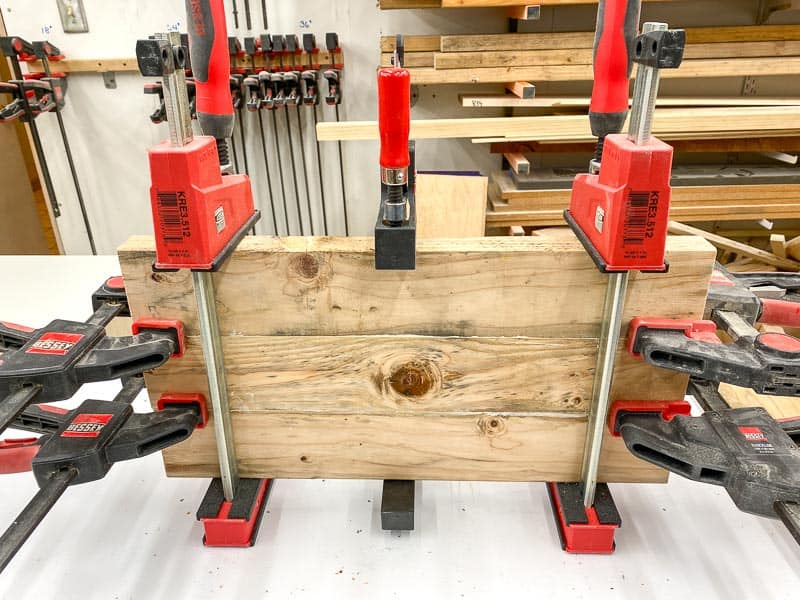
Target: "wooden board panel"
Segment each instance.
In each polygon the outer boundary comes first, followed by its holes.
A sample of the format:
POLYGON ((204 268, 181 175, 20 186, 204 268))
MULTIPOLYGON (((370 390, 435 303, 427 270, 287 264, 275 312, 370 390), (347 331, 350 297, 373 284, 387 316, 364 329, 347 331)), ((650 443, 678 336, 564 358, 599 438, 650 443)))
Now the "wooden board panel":
MULTIPOLYGON (((769 135, 797 134, 800 129, 800 108, 791 107, 754 107, 657 109, 654 115, 653 134, 667 140, 684 135, 693 138, 708 137, 733 137, 742 138, 769 135)), ((583 115, 552 116, 479 118, 411 120, 411 135, 412 139, 483 138, 490 141, 495 135, 511 139, 562 141, 592 138, 588 119, 583 115)), ((316 128, 318 140, 322 141, 378 139, 377 121, 354 122, 320 122, 316 128)))
MULTIPOLYGON (((360 478, 373 479, 519 481, 578 481, 586 424, 584 418, 541 415, 535 418, 499 415, 398 416, 378 415, 321 415, 294 413, 233 413, 240 476, 247 477, 292 478, 360 478)), ((164 453, 167 474, 171 476, 206 477, 218 476, 217 458, 212 429, 207 428, 197 432, 188 440, 164 453)), ((606 436, 601 456, 600 481, 664 483, 666 473, 633 457, 619 439, 606 436)))
POLYGON ((418 174, 416 184, 417 222, 417 239, 482 237, 484 233, 488 178, 484 177, 418 174))
MULTIPOLYGON (((556 243, 532 239, 494 238, 437 240, 421 240, 417 246, 417 269, 413 271, 375 271, 372 238, 289 238, 247 237, 225 267, 215 274, 222 335, 361 335, 386 333, 443 336, 593 337, 599 322, 605 282, 577 240, 556 243), (572 287, 580 284, 579 295, 572 287)), ((713 247, 692 237, 671 237, 667 248, 672 267, 667 275, 633 274, 626 310, 628 317, 649 312, 654 297, 659 297, 659 312, 665 317, 701 316, 713 247)), ((150 266, 155 257, 152 237, 136 235, 118 250, 133 314, 183 320, 189 336, 198 334, 195 302, 189 272, 152 273, 150 266)))
MULTIPOLYGON (((225 336, 223 346, 228 365, 235 365, 228 374, 232 410, 240 412, 312 412, 316 414, 382 414, 435 415, 447 413, 492 412, 524 414, 588 412, 597 340, 511 337, 501 338, 470 337, 376 336, 225 336)), ((688 379, 682 375, 648 367, 620 351, 613 392, 616 398, 651 400, 679 396, 688 379)), ((171 362, 148 377, 148 390, 155 397, 164 392, 208 392, 199 337, 189 337, 185 357, 171 362)))
MULTIPOLYGON (((605 280, 596 270, 577 241, 518 238, 419 241, 416 272, 375 272, 370 240, 358 238, 251 238, 245 239, 221 272, 215 275, 240 468, 245 477, 338 477, 525 481, 577 479, 605 280)), ((154 257, 152 238, 133 238, 119 252, 134 317, 167 316, 183 320, 190 334, 186 356, 145 377, 153 400, 163 391, 205 392, 207 384, 202 364, 190 278, 186 273, 153 273, 150 266, 154 257)), ((670 274, 632 276, 625 319, 655 310, 665 317, 697 317, 701 314, 715 252, 706 242, 688 237, 669 240, 670 274)), ((686 379, 621 355, 615 393, 626 398, 681 398, 686 379)), ((169 475, 212 476, 217 472, 213 433, 207 428, 164 455, 169 475)), ((607 441, 601 477, 611 481, 663 481, 666 474, 633 458, 618 440, 607 441)))

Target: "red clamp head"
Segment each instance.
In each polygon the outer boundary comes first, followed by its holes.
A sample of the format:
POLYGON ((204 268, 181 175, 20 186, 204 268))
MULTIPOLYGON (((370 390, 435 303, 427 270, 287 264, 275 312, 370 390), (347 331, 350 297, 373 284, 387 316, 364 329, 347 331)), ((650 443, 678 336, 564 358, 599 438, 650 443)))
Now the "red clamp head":
POLYGON ((157 402, 156 408, 160 411, 171 406, 194 406, 198 407, 201 419, 200 423, 197 425, 197 429, 201 429, 205 428, 209 420, 209 413, 206 399, 203 394, 195 393, 167 393, 160 396, 157 402))
POLYGON ((713 321, 705 320, 671 319, 644 317, 636 317, 631 321, 628 334, 627 347, 629 354, 636 358, 641 358, 641 354, 637 350, 637 337, 639 332, 647 329, 654 330, 681 331, 689 338, 709 343, 722 344, 716 334, 717 326, 713 321))
POLYGON ((179 320, 151 319, 146 318, 134 321, 132 325, 132 333, 136 335, 146 330, 173 330, 177 339, 178 347, 172 356, 176 358, 183 356, 185 349, 185 332, 183 323, 179 320))
POLYGON ((675 416, 682 415, 690 416, 691 412, 691 405, 685 401, 617 401, 612 404, 609 412, 608 425, 610 433, 615 437, 620 437, 618 420, 621 415, 626 413, 649 414, 659 415, 664 421, 671 421, 675 416))

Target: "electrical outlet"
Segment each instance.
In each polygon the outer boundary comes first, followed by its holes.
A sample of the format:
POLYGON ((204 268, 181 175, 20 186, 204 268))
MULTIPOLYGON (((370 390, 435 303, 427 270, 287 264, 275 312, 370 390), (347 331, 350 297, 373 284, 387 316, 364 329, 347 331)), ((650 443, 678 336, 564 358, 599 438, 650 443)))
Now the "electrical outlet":
POLYGON ((59 12, 63 28, 65 33, 84 33, 89 31, 88 25, 83 4, 83 0, 56 0, 58 5, 59 12))

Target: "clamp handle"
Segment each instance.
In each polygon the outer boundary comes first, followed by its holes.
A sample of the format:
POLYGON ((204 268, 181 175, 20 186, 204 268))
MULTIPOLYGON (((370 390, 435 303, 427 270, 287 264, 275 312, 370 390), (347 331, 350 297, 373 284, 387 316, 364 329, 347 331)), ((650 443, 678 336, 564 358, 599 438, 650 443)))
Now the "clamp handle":
POLYGON ((628 112, 630 76, 633 64, 633 45, 638 31, 641 0, 600 0, 598 7, 596 32, 593 57, 594 73, 594 82, 589 113, 593 135, 599 138, 622 131, 628 112))
POLYGON ((203 133, 212 136, 219 141, 232 137, 235 120, 229 81, 230 77, 230 62, 224 4, 223 0, 185 0, 189 24, 189 41, 192 69, 196 87, 197 109, 198 122, 203 133))
POLYGON ((390 169, 407 169, 410 164, 410 158, 408 146, 410 130, 411 75, 406 68, 382 68, 378 73, 378 93, 379 107, 378 116, 381 146, 380 151, 380 165, 383 170, 390 169))

